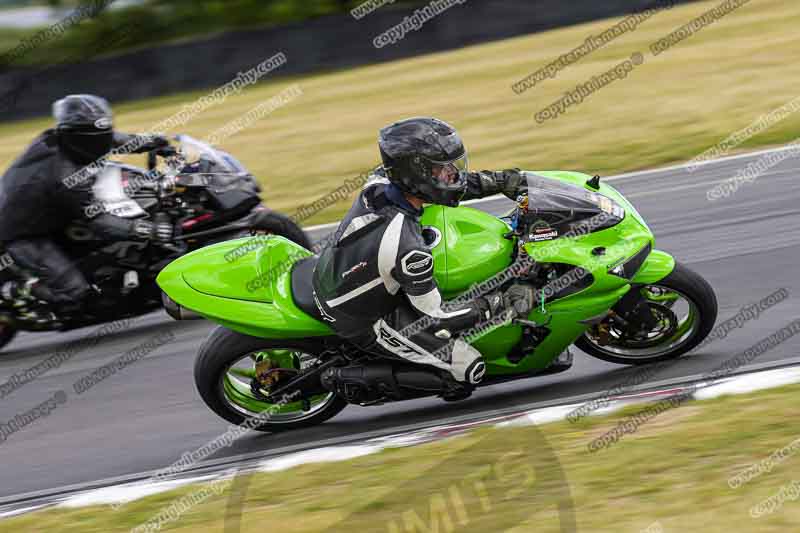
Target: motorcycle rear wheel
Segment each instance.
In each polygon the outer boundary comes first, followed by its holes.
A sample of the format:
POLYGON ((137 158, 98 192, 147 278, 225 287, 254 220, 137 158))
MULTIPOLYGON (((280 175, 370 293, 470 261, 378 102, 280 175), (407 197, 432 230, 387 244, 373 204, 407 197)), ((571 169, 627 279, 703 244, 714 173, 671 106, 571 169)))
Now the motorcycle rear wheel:
POLYGON ((336 415, 347 406, 347 401, 332 393, 312 397, 304 412, 301 402, 289 402, 284 405, 266 402, 250 389, 254 377, 253 370, 247 370, 247 360, 254 361, 256 354, 274 354, 276 360, 302 352, 306 360, 314 358, 313 348, 292 346, 291 340, 265 339, 241 334, 223 327, 218 327, 213 330, 200 349, 195 363, 194 374, 197 389, 207 406, 218 415, 231 423, 259 431, 274 432, 315 426, 336 415), (263 421, 253 418, 260 415, 263 421), (244 361, 246 366, 236 366, 244 361))

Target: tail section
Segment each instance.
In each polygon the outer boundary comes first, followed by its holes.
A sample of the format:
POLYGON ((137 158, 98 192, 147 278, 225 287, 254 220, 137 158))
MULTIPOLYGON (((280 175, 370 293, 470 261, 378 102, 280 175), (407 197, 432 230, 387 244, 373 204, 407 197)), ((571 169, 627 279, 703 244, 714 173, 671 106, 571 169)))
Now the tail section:
POLYGON ((202 248, 173 261, 158 275, 157 282, 169 299, 184 309, 239 332, 259 337, 284 338, 330 335, 331 329, 299 309, 294 302, 291 289, 291 269, 297 261, 312 254, 307 250, 283 237, 270 235, 227 241, 202 248))

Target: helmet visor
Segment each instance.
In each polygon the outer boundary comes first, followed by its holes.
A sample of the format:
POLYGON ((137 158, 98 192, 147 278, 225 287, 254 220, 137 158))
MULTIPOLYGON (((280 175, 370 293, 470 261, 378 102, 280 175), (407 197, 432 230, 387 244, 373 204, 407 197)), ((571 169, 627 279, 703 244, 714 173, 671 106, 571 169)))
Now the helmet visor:
POLYGON ((468 170, 468 156, 465 154, 459 158, 448 162, 434 161, 431 162, 431 173, 435 183, 439 186, 445 188, 460 187, 466 183, 466 177, 468 170))
POLYGON ((60 129, 59 134, 61 139, 62 145, 75 160, 83 164, 94 161, 108 155, 113 148, 113 134, 112 130, 102 131, 83 131, 72 129, 60 129))

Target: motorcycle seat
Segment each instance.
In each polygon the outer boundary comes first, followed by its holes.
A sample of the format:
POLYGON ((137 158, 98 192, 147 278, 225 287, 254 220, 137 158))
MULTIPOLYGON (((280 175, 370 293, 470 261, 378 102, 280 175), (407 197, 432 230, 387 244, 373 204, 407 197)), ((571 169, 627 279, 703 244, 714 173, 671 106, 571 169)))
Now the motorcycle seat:
POLYGON ((291 290, 294 301, 298 308, 314 318, 321 321, 323 320, 322 316, 314 300, 312 280, 314 269, 319 260, 319 256, 310 256, 300 260, 294 264, 291 274, 291 290))

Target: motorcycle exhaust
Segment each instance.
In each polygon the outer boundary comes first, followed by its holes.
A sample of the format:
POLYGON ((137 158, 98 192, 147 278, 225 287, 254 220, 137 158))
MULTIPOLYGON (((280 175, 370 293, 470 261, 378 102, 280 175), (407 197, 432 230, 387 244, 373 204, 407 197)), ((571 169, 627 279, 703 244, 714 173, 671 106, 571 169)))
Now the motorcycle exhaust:
POLYGON ((434 371, 421 368, 383 364, 364 365, 352 364, 347 366, 329 368, 321 375, 321 384, 327 390, 337 393, 351 403, 363 405, 433 396, 446 391, 446 385, 443 379, 434 371))
POLYGON ((401 390, 412 397, 423 397, 442 393, 447 389, 444 381, 437 373, 420 368, 400 368, 395 370, 394 375, 401 390))
POLYGON ((190 310, 184 308, 169 297, 166 293, 162 292, 162 301, 167 314, 174 319, 179 321, 186 320, 195 320, 204 319, 204 317, 190 310))

